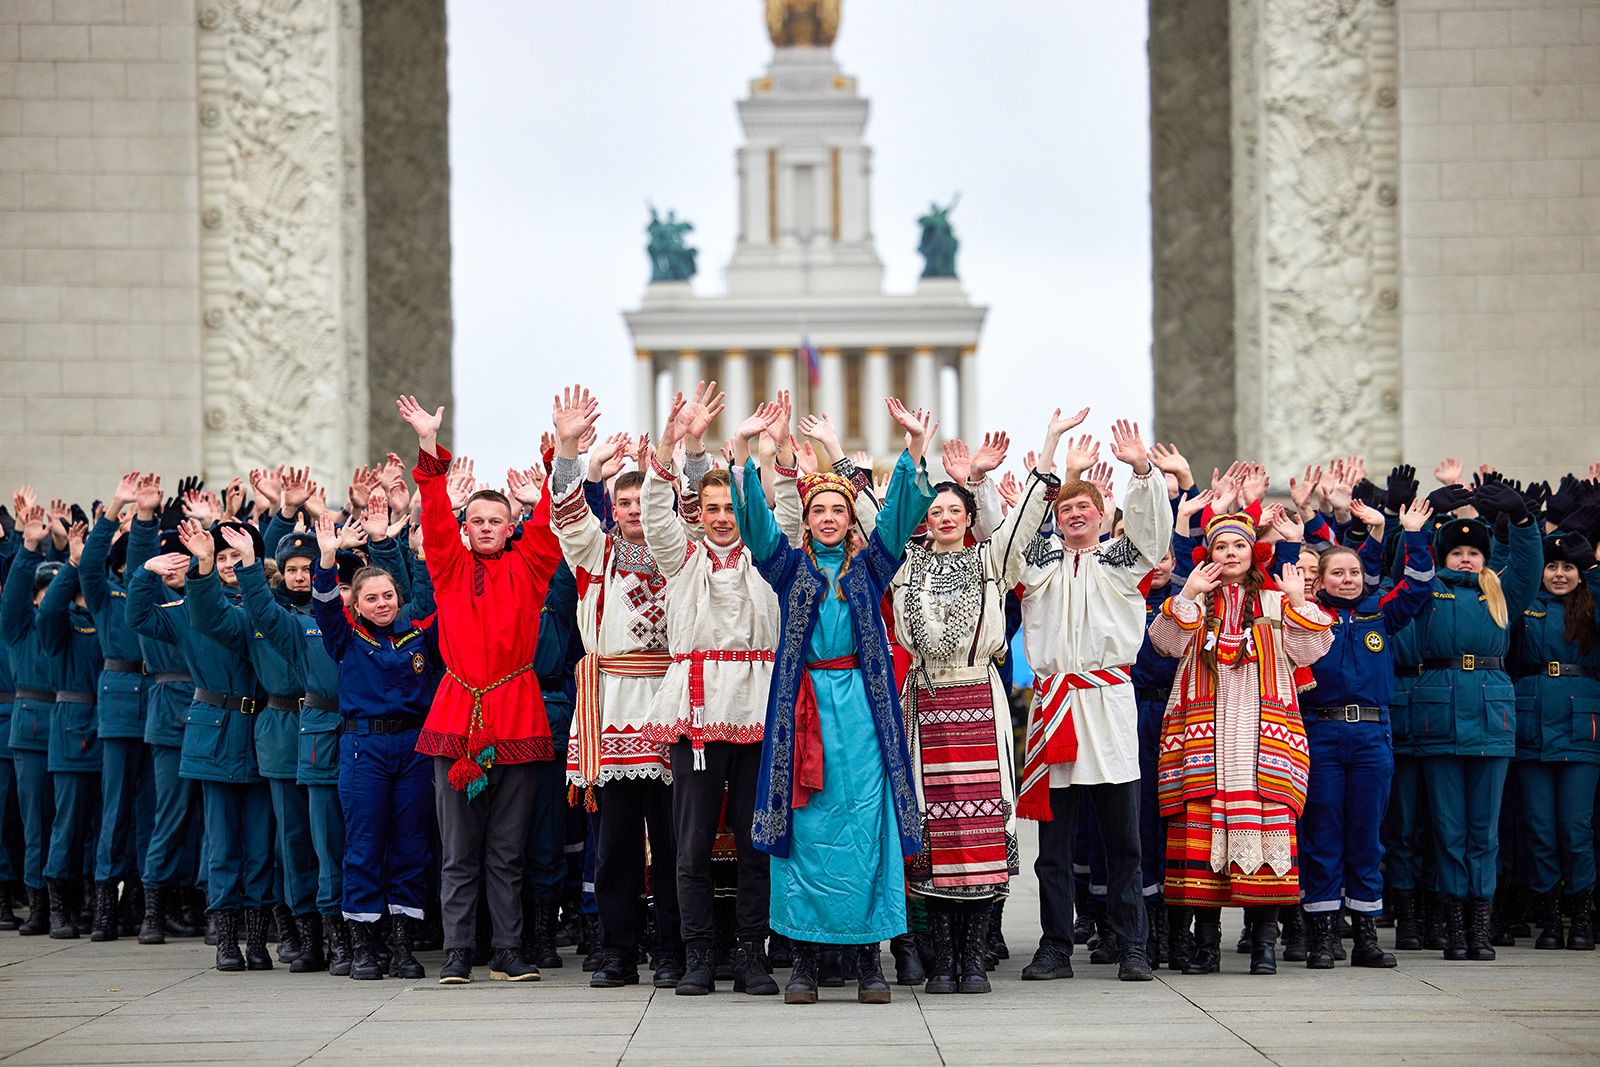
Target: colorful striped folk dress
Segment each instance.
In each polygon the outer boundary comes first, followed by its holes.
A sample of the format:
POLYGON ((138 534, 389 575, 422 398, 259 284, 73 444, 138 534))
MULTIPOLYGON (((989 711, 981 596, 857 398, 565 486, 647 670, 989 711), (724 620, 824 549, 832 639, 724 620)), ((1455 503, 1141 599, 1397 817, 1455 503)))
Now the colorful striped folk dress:
MULTIPOLYGON (((937 553, 913 542, 891 585, 895 635, 912 659, 901 694, 915 787, 923 818, 921 849, 908 865, 908 887, 918 895, 956 900, 982 900, 1004 895, 1019 863, 1015 831, 1016 783, 1008 696, 993 661, 1007 646, 1004 595, 1020 581, 1024 551, 1044 521, 1053 495, 1045 481, 1032 477, 1019 503, 989 539, 953 552, 937 553)), ((991 478, 972 486, 982 519, 994 522, 1001 508, 991 478)))
POLYGON ((1158 795, 1162 816, 1168 820, 1165 890, 1167 904, 1206 907, 1298 904, 1299 900, 1296 823, 1304 804, 1310 757, 1294 681, 1294 669, 1319 660, 1331 646, 1330 617, 1314 602, 1295 609, 1279 591, 1261 591, 1250 628, 1242 626, 1244 598, 1240 585, 1225 585, 1215 593, 1220 617, 1207 632, 1201 605, 1180 596, 1170 598, 1150 625, 1150 638, 1158 651, 1181 660, 1164 721, 1158 767, 1158 795), (1208 645, 1217 649, 1215 674, 1198 653, 1208 645))

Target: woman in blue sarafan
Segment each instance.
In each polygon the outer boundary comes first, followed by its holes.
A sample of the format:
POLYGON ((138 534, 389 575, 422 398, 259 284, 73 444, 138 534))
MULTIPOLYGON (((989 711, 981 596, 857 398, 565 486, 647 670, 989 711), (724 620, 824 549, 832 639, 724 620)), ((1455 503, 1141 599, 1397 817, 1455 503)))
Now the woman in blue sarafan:
MULTIPOLYGON (((816 1003, 818 954, 823 945, 858 945, 858 1001, 887 1004, 891 994, 881 968, 879 943, 907 931, 903 859, 920 848, 920 820, 897 689, 879 607, 910 538, 934 499, 922 457, 937 425, 926 412, 911 413, 891 397, 888 410, 906 431, 906 451, 899 457, 873 534, 863 543, 853 542, 855 485, 835 473, 822 472, 800 479, 804 527, 799 548, 790 544, 766 504, 757 464, 748 458, 732 493, 741 535, 764 579, 773 586, 781 606, 781 627, 769 699, 752 832, 754 845, 771 856, 770 928, 794 940, 793 968, 785 994, 786 1003, 816 1003)), ((736 431, 739 445, 786 417, 780 406, 765 404, 736 431)))

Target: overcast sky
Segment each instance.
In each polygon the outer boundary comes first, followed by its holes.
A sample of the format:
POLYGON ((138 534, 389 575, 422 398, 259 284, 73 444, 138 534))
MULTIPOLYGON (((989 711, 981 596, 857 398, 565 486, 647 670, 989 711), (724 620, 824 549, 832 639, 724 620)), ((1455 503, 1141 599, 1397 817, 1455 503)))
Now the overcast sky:
MULTIPOLYGON (((772 57, 760 0, 683 0, 670 4, 615 0, 450 0, 448 6, 456 443, 491 481, 511 462, 530 462, 556 386, 577 377, 601 393, 604 428, 634 431, 632 350, 620 311, 637 306, 648 277, 644 232, 647 198, 693 221, 701 268, 697 292, 719 294, 736 234, 735 151, 742 139, 734 104, 772 57)), ((921 268, 915 221, 930 199, 963 196, 952 218, 960 241, 959 273, 973 300, 990 308, 980 347, 983 423, 1019 436, 1014 462, 1033 444, 1051 407, 1094 406, 1089 426, 1103 436, 1113 417, 1135 417, 1148 427, 1150 411, 1149 155, 1145 4, 1096 0, 845 0, 835 56, 872 104, 866 136, 874 151, 873 222, 890 292, 910 291, 921 268)))

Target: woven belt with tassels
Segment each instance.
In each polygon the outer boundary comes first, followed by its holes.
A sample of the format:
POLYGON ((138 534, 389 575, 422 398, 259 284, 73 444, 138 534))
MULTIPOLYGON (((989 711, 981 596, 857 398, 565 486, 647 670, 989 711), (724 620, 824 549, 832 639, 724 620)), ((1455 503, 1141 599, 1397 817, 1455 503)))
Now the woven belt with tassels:
POLYGON ((533 670, 534 665, 532 661, 485 687, 473 687, 447 666, 444 673, 471 695, 473 701, 469 719, 466 743, 466 754, 453 763, 447 779, 453 788, 466 793, 469 802, 477 797, 488 785, 487 772, 494 765, 496 740, 485 727, 483 721, 483 700, 488 693, 516 678, 533 670))

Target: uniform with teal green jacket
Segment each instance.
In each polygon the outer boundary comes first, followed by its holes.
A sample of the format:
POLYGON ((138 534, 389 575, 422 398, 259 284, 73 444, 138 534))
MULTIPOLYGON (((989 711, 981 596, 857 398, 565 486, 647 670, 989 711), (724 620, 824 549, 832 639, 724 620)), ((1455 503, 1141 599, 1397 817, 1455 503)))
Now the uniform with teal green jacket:
POLYGON ((144 743, 146 700, 143 654, 139 637, 127 623, 125 579, 110 568, 109 556, 119 524, 114 517, 100 517, 84 542, 78 578, 85 602, 94 619, 105 663, 99 679, 97 709, 102 756, 100 825, 95 868, 96 882, 119 882, 144 865, 150 829, 148 817, 140 819, 135 810, 153 811, 153 804, 137 804, 141 791, 151 798, 150 752, 144 743))
MULTIPOLYGON (((1487 903, 1495 892, 1499 844, 1498 825, 1504 781, 1515 746, 1516 699, 1510 676, 1496 661, 1504 661, 1510 651, 1510 628, 1492 619, 1478 572, 1445 568, 1442 557, 1433 595, 1416 622, 1424 670, 1410 692, 1409 718, 1416 751, 1422 757, 1432 813, 1437 887, 1448 900, 1470 899, 1484 911, 1483 925, 1487 925, 1487 903)), ((1509 525, 1500 582, 1510 619, 1516 619, 1530 605, 1539 586, 1543 565, 1539 529, 1530 519, 1509 525)), ((1460 519, 1441 526, 1441 539, 1451 536, 1451 527, 1468 528, 1460 519)), ((1502 554, 1491 550, 1491 569, 1502 554)))
POLYGON ((1429 815, 1422 775, 1422 767, 1413 737, 1410 696, 1420 671, 1421 656, 1419 630, 1414 623, 1403 627, 1391 640, 1396 676, 1390 712, 1391 733, 1394 747, 1395 767, 1383 832, 1384 858, 1383 874, 1385 894, 1404 893, 1419 888, 1432 889, 1431 863, 1425 852, 1429 815))
POLYGON ((16 693, 8 738, 12 756, 23 835, 22 873, 25 886, 36 891, 44 888, 45 827, 51 802, 47 763, 50 723, 54 705, 54 687, 49 660, 39 643, 34 597, 35 573, 44 559, 43 552, 24 546, 18 550, 0 598, 0 637, 5 644, 16 693))
POLYGON ((44 870, 46 881, 79 877, 83 869, 83 854, 91 821, 96 777, 102 768, 95 707, 95 690, 104 660, 93 619, 86 608, 76 603, 79 587, 78 569, 69 562, 60 567, 37 610, 37 626, 41 649, 50 659, 56 701, 51 720, 47 767, 53 778, 55 811, 52 819, 49 850, 44 870))
MULTIPOLYGON (((1516 755, 1528 850, 1531 862, 1530 888, 1537 894, 1554 894, 1557 890, 1586 896, 1596 885, 1594 818, 1597 789, 1600 785, 1600 643, 1593 638, 1600 625, 1600 612, 1592 622, 1587 650, 1566 637, 1567 611, 1574 593, 1561 598, 1542 588, 1516 623, 1513 650, 1517 716, 1516 755)), ((1593 600, 1600 603, 1600 568, 1591 564, 1581 574, 1593 600)))

